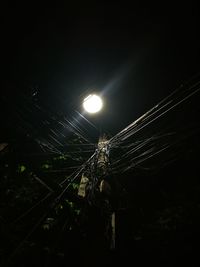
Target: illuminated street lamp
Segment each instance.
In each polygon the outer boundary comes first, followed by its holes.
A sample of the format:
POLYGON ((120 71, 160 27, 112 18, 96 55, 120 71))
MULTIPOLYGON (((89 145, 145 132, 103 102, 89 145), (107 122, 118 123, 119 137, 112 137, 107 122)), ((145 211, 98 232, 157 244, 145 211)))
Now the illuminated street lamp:
POLYGON ((102 109, 103 105, 102 99, 98 96, 94 94, 91 94, 83 100, 83 106, 86 112, 87 111, 89 113, 96 113, 100 111, 102 109))

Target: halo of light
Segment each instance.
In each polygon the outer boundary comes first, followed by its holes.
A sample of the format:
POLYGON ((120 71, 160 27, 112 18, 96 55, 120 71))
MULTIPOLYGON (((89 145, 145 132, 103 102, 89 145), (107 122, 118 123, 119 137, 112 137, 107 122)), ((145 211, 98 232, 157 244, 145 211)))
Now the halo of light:
POLYGON ((98 96, 94 94, 92 94, 90 95, 83 100, 83 106, 85 110, 89 113, 94 113, 99 112, 102 108, 103 104, 102 99, 98 96))

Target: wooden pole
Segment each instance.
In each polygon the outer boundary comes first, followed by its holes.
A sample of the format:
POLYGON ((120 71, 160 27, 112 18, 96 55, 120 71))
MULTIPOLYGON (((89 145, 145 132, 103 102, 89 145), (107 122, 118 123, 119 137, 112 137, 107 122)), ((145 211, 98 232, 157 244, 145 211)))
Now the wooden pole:
POLYGON ((115 216, 115 212, 113 212, 111 217, 111 221, 112 233, 111 243, 110 247, 112 250, 115 249, 116 235, 115 231, 116 229, 115 230, 116 223, 115 216))

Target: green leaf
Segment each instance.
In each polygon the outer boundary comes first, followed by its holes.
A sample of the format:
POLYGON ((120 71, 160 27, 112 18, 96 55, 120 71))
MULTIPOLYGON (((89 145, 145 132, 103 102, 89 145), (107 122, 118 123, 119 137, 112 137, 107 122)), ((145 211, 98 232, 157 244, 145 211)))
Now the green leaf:
POLYGON ((74 203, 67 200, 66 199, 66 203, 71 207, 69 208, 73 208, 74 207, 74 203))
POLYGON ((74 190, 79 188, 79 184, 75 183, 72 183, 72 186, 74 190))
POLYGON ((76 209, 75 211, 76 215, 79 215, 80 213, 80 209, 76 209))
POLYGON ((18 167, 18 171, 19 173, 23 173, 26 169, 27 168, 23 165, 19 165, 18 167))
POLYGON ((50 167, 50 165, 48 164, 43 164, 42 167, 44 169, 49 169, 50 167))

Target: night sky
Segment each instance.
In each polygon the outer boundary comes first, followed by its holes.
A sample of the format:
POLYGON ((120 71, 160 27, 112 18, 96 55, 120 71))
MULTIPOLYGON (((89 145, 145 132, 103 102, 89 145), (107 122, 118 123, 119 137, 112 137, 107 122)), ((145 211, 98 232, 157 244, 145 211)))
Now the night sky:
MULTIPOLYGON (((24 105, 24 94, 29 101, 45 109, 50 114, 61 114, 66 117, 76 110, 82 113, 82 101, 90 92, 96 92, 103 96, 105 103, 103 111, 94 116, 84 114, 97 128, 114 135, 146 112, 174 90, 200 73, 200 46, 199 25, 200 19, 198 6, 190 4, 168 5, 164 2, 159 5, 151 6, 143 5, 139 6, 134 3, 127 5, 123 2, 119 3, 105 3, 81 4, 77 1, 74 5, 49 3, 44 6, 28 3, 7 4, 1 5, 1 60, 2 72, 0 97, 4 99, 0 107, 1 129, 0 138, 2 142, 18 141, 20 134, 17 129, 18 120, 10 120, 10 114, 15 112, 15 106, 19 108, 24 105)), ((127 212, 120 214, 118 219, 119 245, 123 251, 121 258, 123 263, 124 257, 131 258, 135 247, 141 253, 141 257, 148 254, 157 255, 158 247, 160 253, 165 253, 164 260, 171 252, 171 246, 175 239, 175 248, 172 254, 176 252, 176 244, 180 245, 179 253, 193 249, 195 241, 200 237, 199 227, 200 217, 195 208, 200 212, 199 195, 200 191, 198 169, 199 165, 199 131, 193 140, 189 137, 178 152, 183 151, 181 160, 155 173, 151 172, 136 174, 134 170, 117 177, 128 192, 130 204, 127 212), (176 229, 169 228, 169 237, 166 229, 159 235, 154 228, 156 219, 165 216, 174 219, 176 225, 176 219, 180 212, 183 220, 176 229), (193 239, 188 247, 181 240, 186 237, 193 239), (138 245, 137 241, 138 235, 144 243, 138 245), (187 153, 192 148, 196 148, 196 153, 187 153), (164 248, 160 248, 163 239, 164 248), (136 233, 141 226, 141 233, 136 233)), ((193 114, 193 125, 199 130, 198 117, 200 115, 198 98, 193 97, 189 106, 190 112, 186 109, 184 114, 188 114, 181 118, 189 129, 190 114, 193 114), (195 118, 197 107, 199 114, 195 118)), ((169 125, 176 125, 179 130, 179 122, 174 111, 166 120, 169 125)), ((29 119, 30 124, 37 121, 33 114, 29 119)), ((43 131, 47 136, 49 128, 43 131)), ((162 125, 156 124, 161 131, 162 125)), ((180 107, 179 114, 180 119, 182 111, 180 107)), ((40 123, 43 118, 37 118, 40 123)), ((45 129, 41 127, 38 133, 45 129)), ((190 131, 186 132, 190 136, 190 131)))
POLYGON ((17 92, 23 86, 29 88, 37 88, 38 98, 46 102, 50 107, 59 107, 64 113, 74 109, 81 111, 81 100, 90 92, 95 91, 103 94, 105 101, 105 107, 102 113, 88 118, 99 126, 114 134, 134 120, 183 83, 198 73, 200 69, 199 34, 199 16, 197 7, 182 4, 178 7, 164 5, 152 7, 111 3, 90 5, 85 4, 69 5, 57 5, 37 6, 33 4, 19 4, 13 5, 7 5, 2 8, 3 19, 1 37, 3 45, 1 52, 1 64, 3 68, 3 81, 2 94, 6 91, 6 86, 11 83, 15 85, 17 92))

